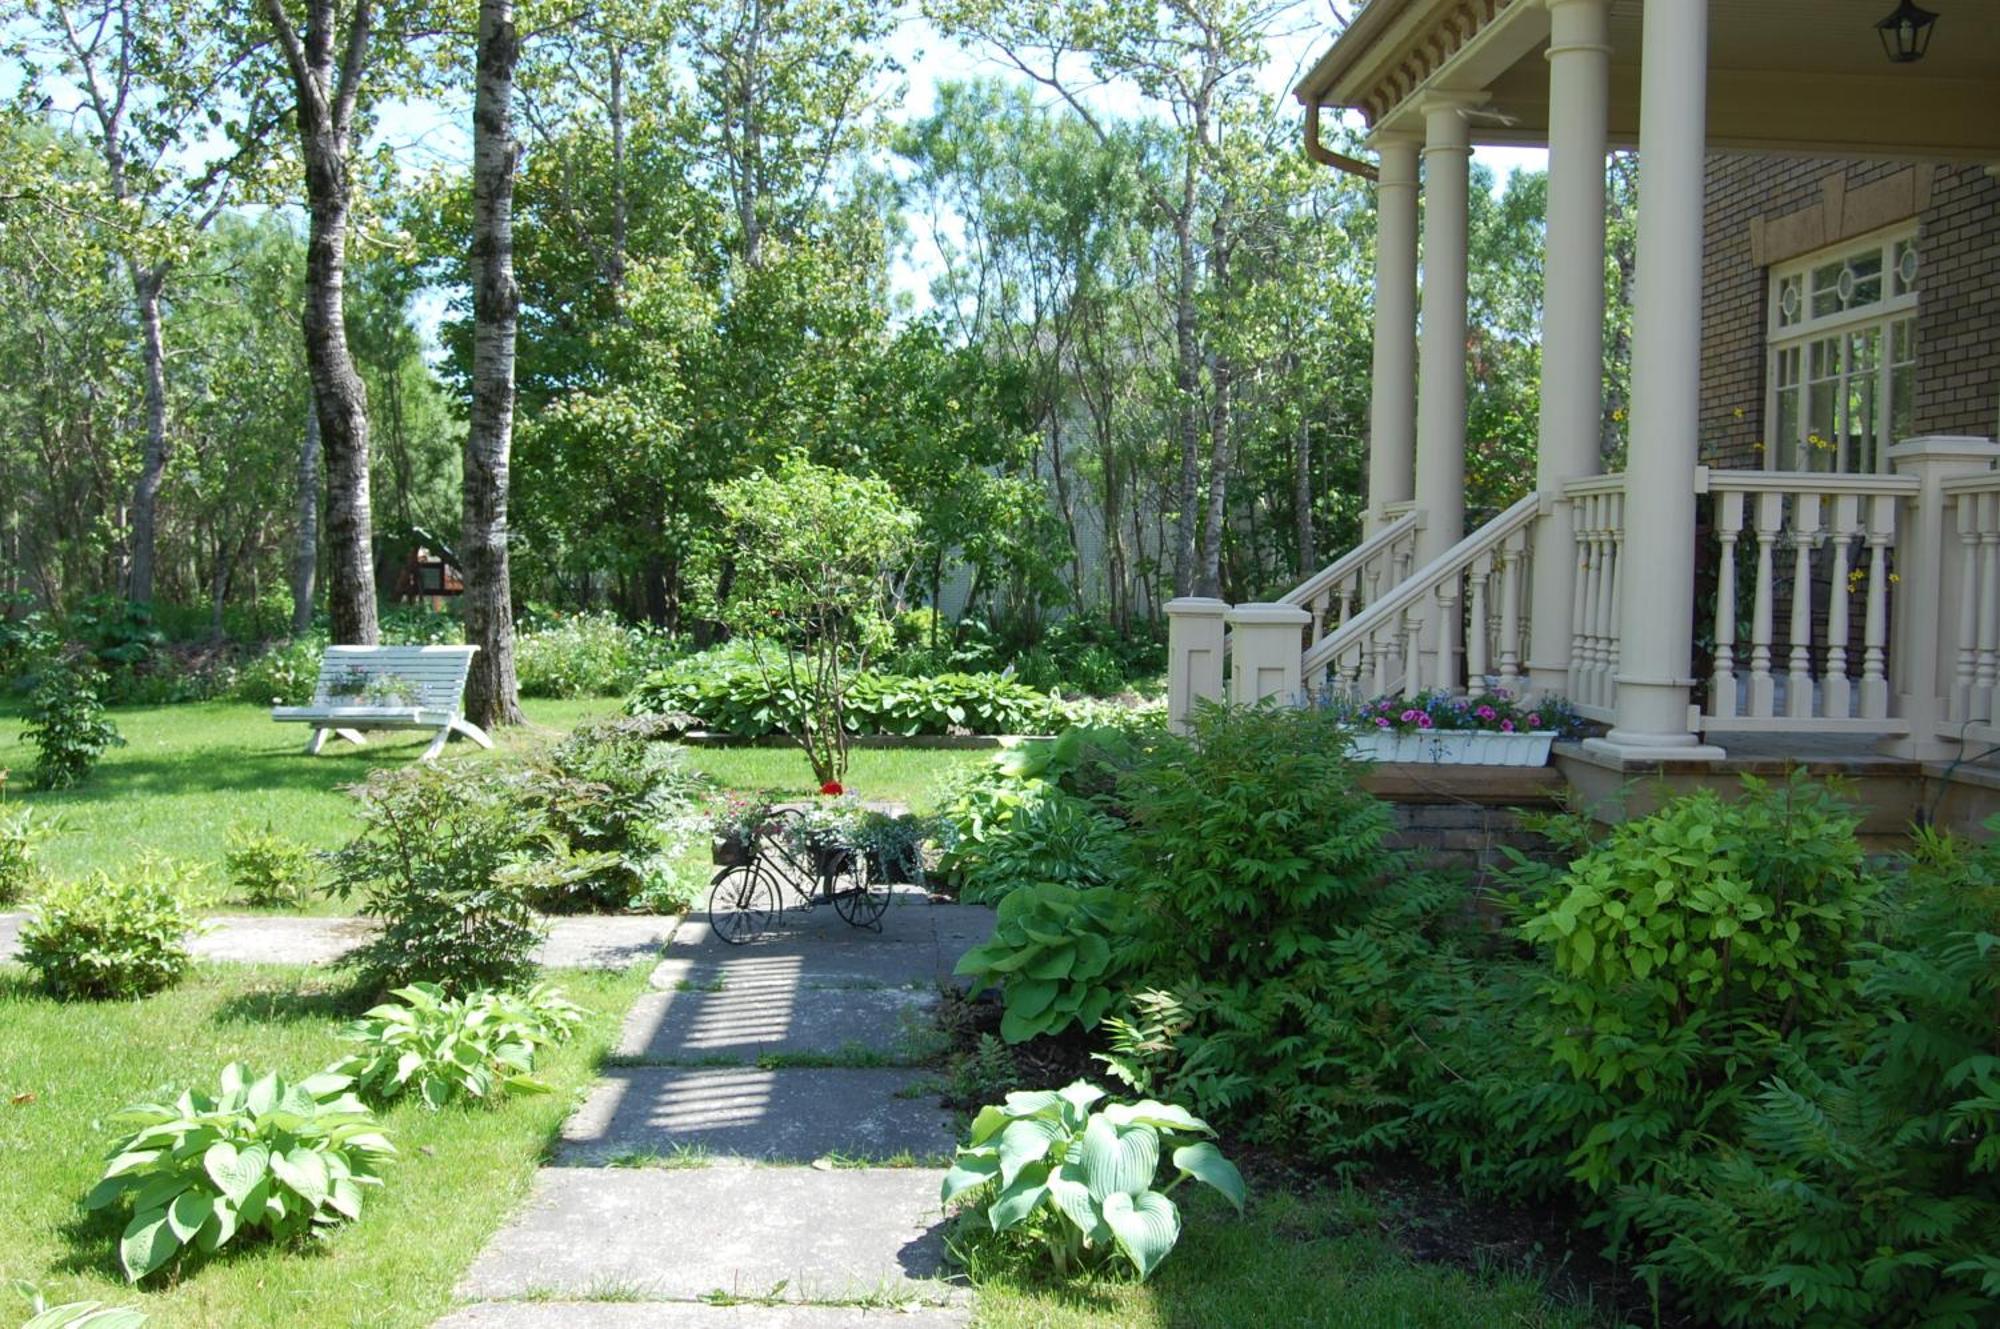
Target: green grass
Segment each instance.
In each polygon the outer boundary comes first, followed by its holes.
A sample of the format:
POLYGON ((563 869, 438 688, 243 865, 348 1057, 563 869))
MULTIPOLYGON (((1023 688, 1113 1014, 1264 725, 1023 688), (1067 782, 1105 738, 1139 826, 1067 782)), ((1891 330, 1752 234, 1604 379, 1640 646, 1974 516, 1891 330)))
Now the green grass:
POLYGON ((355 1004, 308 968, 201 965, 181 987, 138 1002, 82 1006, 59 1004, 35 994, 19 966, 0 966, 0 1236, 0 1289, 15 1277, 40 1285, 52 1303, 85 1297, 135 1303, 152 1315, 149 1327, 285 1324, 388 1327, 425 1325, 448 1307, 454 1282, 525 1192, 537 1164, 615 1037, 619 1017, 644 986, 645 965, 624 973, 563 972, 552 975, 575 1001, 601 1014, 571 1044, 548 1055, 538 1068, 556 1092, 433 1113, 416 1104, 397 1106, 383 1116, 399 1152, 382 1187, 369 1191, 361 1219, 323 1241, 285 1248, 255 1243, 130 1290, 115 1262, 121 1218, 84 1213, 78 1203, 95 1182, 114 1131, 109 1115, 165 1086, 209 1085, 231 1059, 302 1076, 336 1059, 346 1048, 333 1035, 355 1004))
POLYGON ((1174 1251, 1145 1285, 1111 1272, 1066 1281, 1056 1278, 1014 1245, 986 1236, 966 1252, 977 1293, 973 1329, 1385 1329, 1587 1329, 1602 1322, 1585 1307, 1562 1304, 1537 1279, 1508 1271, 1471 1272, 1413 1262, 1379 1232, 1366 1206, 1332 1191, 1307 1197, 1253 1192, 1248 1216, 1239 1220, 1227 1206, 1207 1195, 1183 1196, 1183 1235, 1174 1251))

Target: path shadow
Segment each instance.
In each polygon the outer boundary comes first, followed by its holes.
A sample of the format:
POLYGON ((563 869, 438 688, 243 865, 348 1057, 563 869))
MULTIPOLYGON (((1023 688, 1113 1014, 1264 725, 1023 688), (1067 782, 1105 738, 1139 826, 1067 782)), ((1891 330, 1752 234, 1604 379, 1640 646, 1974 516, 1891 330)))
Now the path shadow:
POLYGON ((288 1024, 306 1021, 345 1020, 359 1017, 377 1002, 380 994, 365 984, 355 982, 324 987, 313 987, 302 990, 280 986, 256 989, 233 996, 218 1004, 208 1019, 212 1024, 224 1026, 247 1024, 288 1024))

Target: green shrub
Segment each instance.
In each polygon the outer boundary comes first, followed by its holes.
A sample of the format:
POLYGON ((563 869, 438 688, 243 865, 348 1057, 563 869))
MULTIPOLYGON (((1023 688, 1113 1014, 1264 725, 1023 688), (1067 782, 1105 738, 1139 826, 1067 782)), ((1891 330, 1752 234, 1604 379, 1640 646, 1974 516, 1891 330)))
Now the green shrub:
POLYGON ((642 897, 655 901, 692 895, 701 883, 681 880, 680 861, 703 834, 696 803, 708 792, 708 781, 687 763, 683 750, 660 741, 663 729, 659 716, 596 722, 578 728, 529 768, 522 789, 575 860, 594 860, 597 865, 547 880, 530 902, 549 912, 627 909, 642 897))
POLYGON ((20 960, 36 971, 40 987, 60 1000, 129 999, 160 991, 180 981, 191 961, 185 938, 198 927, 192 888, 198 871, 163 859, 146 856, 116 873, 98 871, 83 880, 54 883, 42 890, 19 937, 20 960))
MULTIPOLYGON (((845 729, 850 734, 920 736, 1044 733, 1061 725, 1062 706, 1050 696, 996 675, 950 674, 916 677, 861 671, 844 679, 842 711, 845 729)), ((703 728, 745 738, 780 734, 803 721, 805 695, 781 676, 762 673, 755 665, 703 656, 682 661, 648 675, 627 708, 635 715, 684 715, 703 728)))
POLYGON ((77 661, 44 670, 26 705, 27 737, 38 750, 38 759, 31 773, 35 784, 44 789, 58 790, 72 787, 84 781, 107 748, 124 744, 114 724, 106 715, 103 698, 104 674, 86 661, 77 661))
POLYGON ((1033 883, 1012 891, 997 907, 993 936, 961 957, 954 973, 973 978, 973 993, 997 984, 1006 1006, 1000 1032, 1009 1043, 1061 1032, 1075 1024, 1089 1030, 1103 1018, 1116 997, 1121 945, 1132 924, 1124 895, 1112 888, 1083 889, 1056 883, 1033 883))
POLYGON ((237 699, 260 705, 306 705, 312 701, 322 658, 327 645, 327 637, 315 632, 273 645, 244 665, 239 672, 234 690, 237 699))
POLYGON ((37 860, 39 846, 61 830, 61 819, 52 817, 37 818, 31 808, 9 810, 0 805, 0 906, 12 904, 32 894, 42 881, 43 872, 37 860))
POLYGON ((1775 788, 1749 778, 1735 803, 1707 790, 1674 800, 1651 816, 1627 822, 1572 865, 1553 904, 1522 927, 1525 938, 1548 946, 1555 971, 1547 983, 1546 1048, 1567 1081, 1589 1087, 1597 1102, 1571 1124, 1573 1176, 1596 1191, 1639 1179, 1667 1164, 1694 1136, 1739 1139, 1738 1103, 1771 1072, 1780 1042, 1846 1013, 1852 981, 1848 972, 1877 883, 1863 871, 1857 815, 1802 772, 1775 788))
POLYGON ((531 1074, 540 1048, 566 1041, 585 1015, 582 1009, 564 999, 558 991, 539 984, 520 993, 476 992, 454 999, 435 984, 416 984, 391 994, 399 1000, 374 1007, 340 1035, 363 1049, 329 1067, 330 1075, 347 1077, 353 1090, 373 1102, 387 1102, 408 1091, 434 1111, 459 1097, 489 1100, 504 1091, 539 1093, 549 1088, 531 1074))
POLYGON ((1180 1235, 1180 1215, 1169 1194, 1190 1177, 1214 1188, 1241 1213, 1246 1193, 1240 1173, 1212 1143, 1213 1129, 1181 1107, 1150 1101, 1097 1107, 1105 1092, 1079 1080, 1063 1090, 1009 1093, 1003 1106, 987 1106, 975 1117, 967 1144, 959 1148, 941 1187, 942 1203, 972 1192, 988 1199, 980 1218, 996 1234, 1021 1229, 1037 1235, 1059 1274, 1067 1274, 1121 1253, 1144 1281, 1172 1250, 1180 1235), (1176 1175, 1163 1189, 1154 1189, 1165 1153, 1176 1175))
POLYGON ((519 986, 532 976, 544 927, 530 900, 563 890, 567 876, 600 868, 600 861, 573 862, 535 799, 523 797, 522 781, 458 763, 438 762, 376 773, 354 790, 361 803, 362 832, 332 856, 332 891, 341 898, 360 897, 364 911, 381 922, 376 934, 341 960, 380 991, 430 981, 452 992, 519 986))
POLYGON ((317 888, 320 875, 320 856, 309 847, 275 832, 268 821, 262 830, 247 826, 232 827, 225 840, 224 867, 234 898, 254 907, 295 908, 309 902, 317 888))
POLYGON ((1044 787, 1024 798, 1007 822, 1004 832, 979 842, 977 847, 961 846, 953 861, 961 882, 960 897, 967 902, 997 904, 1022 884, 1044 880, 1082 887, 1114 884, 1125 872, 1126 833, 1119 823, 1059 789, 1044 787))
POLYGON ((670 649, 670 640, 624 623, 614 614, 588 612, 551 616, 518 634, 515 644, 515 667, 523 697, 571 698, 615 696, 631 691, 649 667, 670 649))
POLYGON ((120 1262, 134 1283, 193 1248, 209 1254, 247 1233, 261 1232, 279 1241, 317 1233, 360 1216, 363 1187, 380 1184, 376 1170, 394 1151, 372 1114, 332 1076, 290 1084, 274 1073, 252 1080, 234 1063, 222 1071, 219 1095, 186 1092, 167 1103, 143 1103, 122 1111, 115 1119, 135 1129, 112 1147, 104 1176, 85 1201, 88 1210, 108 1209, 129 1195, 133 1211, 120 1243, 120 1262))

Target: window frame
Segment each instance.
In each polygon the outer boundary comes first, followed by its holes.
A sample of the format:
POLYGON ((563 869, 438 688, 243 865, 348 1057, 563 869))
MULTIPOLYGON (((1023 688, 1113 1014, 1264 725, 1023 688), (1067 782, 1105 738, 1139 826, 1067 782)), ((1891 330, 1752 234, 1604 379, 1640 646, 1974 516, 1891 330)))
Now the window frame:
MULTIPOLYGON (((1874 372, 1877 421, 1873 471, 1848 473, 1884 473, 1888 470, 1887 451, 1898 440, 1891 436, 1896 414, 1894 390, 1896 328, 1908 318, 1911 367, 1922 364, 1915 320, 1921 292, 1923 263, 1916 218, 1911 218, 1819 248, 1768 267, 1765 298, 1764 468, 1810 474, 1810 467, 1779 465, 1788 450, 1802 451, 1811 426, 1811 351, 1815 342, 1873 328, 1880 335, 1874 372), (1872 251, 1880 254, 1881 298, 1863 307, 1813 315, 1813 271, 1872 251), (1781 356, 1795 349, 1799 356, 1798 376, 1783 390, 1799 394, 1798 437, 1787 440, 1779 435, 1781 356), (1784 325, 1781 303, 1786 283, 1799 278, 1800 320, 1784 325), (1903 291, 1896 265, 1900 246, 1906 242, 1916 249, 1918 267, 1903 291)), ((1835 457, 1833 469, 1839 473, 1844 458, 1835 457)))

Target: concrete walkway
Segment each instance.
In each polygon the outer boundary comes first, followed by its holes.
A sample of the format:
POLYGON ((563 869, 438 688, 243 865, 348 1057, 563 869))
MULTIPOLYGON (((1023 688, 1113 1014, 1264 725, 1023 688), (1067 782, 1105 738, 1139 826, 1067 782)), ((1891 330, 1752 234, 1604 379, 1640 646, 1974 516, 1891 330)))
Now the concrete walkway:
POLYGON ((829 908, 785 915, 781 927, 753 946, 723 945, 699 917, 686 921, 665 948, 651 987, 628 1015, 614 1062, 571 1120, 525 1206, 476 1261, 458 1291, 469 1304, 438 1323, 442 1329, 841 1329, 856 1325, 938 1329, 968 1322, 968 1298, 945 1264, 938 1192, 955 1125, 914 1063, 930 1052, 929 1013, 959 956, 991 931, 991 912, 898 895, 879 934, 849 929, 829 908))
MULTIPOLYGON (((368 936, 372 926, 367 919, 256 915, 210 917, 208 929, 189 940, 190 949, 198 958, 234 963, 328 965, 368 936)), ((539 952, 540 963, 551 968, 622 968, 655 952, 673 931, 674 916, 566 916, 550 920, 550 935, 539 952)), ((0 962, 15 957, 19 928, 28 916, 25 912, 0 913, 0 962)))

